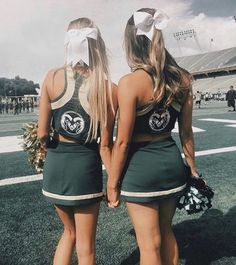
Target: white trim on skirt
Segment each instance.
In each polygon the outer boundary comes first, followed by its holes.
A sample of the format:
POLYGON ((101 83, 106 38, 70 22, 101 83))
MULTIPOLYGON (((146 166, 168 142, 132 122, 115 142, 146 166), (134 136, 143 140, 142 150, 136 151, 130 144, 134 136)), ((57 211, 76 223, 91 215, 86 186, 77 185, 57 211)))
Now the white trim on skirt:
POLYGON ((151 192, 130 192, 121 190, 121 195, 133 197, 151 197, 167 195, 178 192, 179 191, 183 190, 186 186, 186 184, 185 184, 181 186, 173 189, 161 191, 151 192))
POLYGON ((61 195, 57 194, 48 192, 42 189, 42 191, 43 195, 44 195, 51 198, 62 200, 72 201, 76 200, 80 200, 91 199, 101 197, 105 194, 103 192, 90 194, 80 195, 71 195, 73 196, 61 195))

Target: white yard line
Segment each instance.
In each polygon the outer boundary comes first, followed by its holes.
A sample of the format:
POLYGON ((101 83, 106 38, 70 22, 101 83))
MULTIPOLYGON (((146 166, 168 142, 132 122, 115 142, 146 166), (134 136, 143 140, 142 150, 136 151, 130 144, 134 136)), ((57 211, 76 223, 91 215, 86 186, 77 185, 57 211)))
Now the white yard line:
MULTIPOLYGON (((0 154, 3 153, 8 153, 12 152, 23 151, 22 145, 23 143, 22 135, 17 135, 19 136, 10 136, 0 137, 0 154)), ((113 141, 115 141, 116 137, 113 137, 113 141)))
MULTIPOLYGON (((200 132, 206 131, 204 130, 196 127, 192 127, 193 133, 200 132)), ((179 132, 178 127, 178 125, 176 124, 174 129, 171 131, 174 133, 178 133, 179 132)))
POLYGON ((13 152, 21 151, 23 150, 22 145, 22 140, 21 136, 17 135, 19 136, 10 136, 0 137, 0 153, 4 153, 13 152))
POLYGON ((204 156, 208 155, 217 154, 231 152, 235 152, 236 150, 236 146, 230 146, 232 147, 228 147, 222 148, 212 149, 200 151, 196 151, 195 154, 196 157, 200 156, 204 156))
MULTIPOLYGON (((29 182, 33 181, 42 180, 42 174, 36 174, 38 175, 25 176, 21 177, 9 178, 1 180, 0 181, 0 186, 4 186, 9 185, 22 183, 29 182)), ((231 146, 233 147, 228 147, 222 148, 212 149, 200 151, 195 152, 195 157, 202 156, 217 154, 231 152, 235 152, 236 150, 236 146, 231 146)), ((103 165, 103 170, 105 170, 105 168, 103 165)), ((182 155, 183 157, 183 154, 182 155)))
POLYGON ((227 123, 234 124, 235 123, 236 125, 236 120, 222 119, 207 118, 203 119, 199 119, 197 120, 208 121, 219 122, 223 123, 227 123))
MULTIPOLYGON (((0 137, 0 154, 3 153, 8 153, 12 152, 23 151, 22 145, 23 143, 22 135, 17 135, 19 136, 10 136, 0 137)), ((205 131, 199 128, 193 127, 193 132, 200 132, 205 131)), ((172 131, 175 133, 179 132, 177 127, 172 131)), ((115 141, 116 137, 113 137, 113 141, 115 141)))
POLYGON ((38 174, 34 175, 26 176, 21 177, 9 178, 1 180, 0 181, 0 186, 4 186, 9 185, 22 183, 26 182, 37 181, 43 179, 42 174, 38 174))

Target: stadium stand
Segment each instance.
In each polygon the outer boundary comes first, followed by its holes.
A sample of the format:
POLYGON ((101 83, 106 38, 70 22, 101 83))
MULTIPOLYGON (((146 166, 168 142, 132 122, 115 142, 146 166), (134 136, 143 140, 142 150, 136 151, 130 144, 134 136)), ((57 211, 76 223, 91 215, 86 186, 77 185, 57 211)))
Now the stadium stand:
POLYGON ((193 89, 195 93, 198 90, 202 92, 202 93, 209 92, 213 94, 221 92, 224 93, 228 90, 230 85, 236 86, 236 47, 227 49, 189 56, 185 56, 176 58, 176 60, 180 66, 188 70, 193 76, 195 80, 193 84, 193 89))

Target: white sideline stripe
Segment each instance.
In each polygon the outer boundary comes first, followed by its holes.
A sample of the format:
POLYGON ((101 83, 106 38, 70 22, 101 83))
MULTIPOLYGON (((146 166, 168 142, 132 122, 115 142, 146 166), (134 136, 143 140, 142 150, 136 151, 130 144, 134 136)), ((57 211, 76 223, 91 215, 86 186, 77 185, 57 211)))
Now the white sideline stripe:
MULTIPOLYGON (((192 129, 194 133, 198 132, 202 132, 206 130, 204 130, 196 127, 192 127, 192 129)), ((175 128, 171 131, 174 133, 178 133, 179 132, 178 127, 178 125, 175 125, 175 128)))
MULTIPOLYGON (((0 186, 4 186, 14 184, 39 180, 43 179, 42 178, 42 174, 36 174, 38 175, 25 176, 21 177, 9 178, 1 180, 0 181, 0 186)), ((236 146, 231 146, 233 147, 228 147, 215 149, 211 149, 202 151, 199 151, 195 152, 195 157, 216 154, 236 151, 236 146)), ((104 164, 103 166, 103 170, 105 170, 104 164)), ((184 157, 183 153, 182 156, 183 157, 184 157)))
POLYGON ((199 119, 197 120, 210 121, 217 122, 228 123, 232 123, 230 124, 235 123, 236 123, 236 120, 224 119, 218 119, 210 118, 207 118, 203 119, 199 119))
POLYGON ((76 200, 80 200, 96 198, 100 197, 104 195, 103 192, 91 194, 81 195, 71 195, 73 196, 61 195, 57 194, 48 192, 42 189, 42 193, 46 196, 52 198, 62 200, 72 201, 76 200))
POLYGON ((183 190, 186 186, 186 184, 185 184, 181 186, 173 189, 163 191, 149 192, 130 192, 121 190, 121 195, 129 196, 134 197, 153 197, 158 196, 167 195, 178 192, 179 191, 183 190))
POLYGON ((9 132, 14 132, 23 131, 20 129, 9 129, 7 130, 0 130, 0 133, 9 132))
MULTIPOLYGON (((19 137, 21 136, 8 136, 4 137, 0 137, 0 153, 5 153, 12 152, 23 151, 22 144, 22 139, 19 137)), ((206 119, 199 119, 197 120, 208 121, 219 122, 226 123, 230 123, 230 125, 226 125, 224 126, 232 127, 236 127, 236 120, 224 119, 204 118, 206 119)), ((198 132, 202 132, 206 130, 204 130, 196 127, 192 127, 194 133, 198 132)), ((178 133, 178 126, 176 125, 174 129, 171 131, 174 133, 178 133)), ((5 130, 0 130, 0 132, 5 132, 5 130)), ((115 137, 113 137, 113 140, 115 140, 115 137)), ((13 130, 11 131, 15 131, 17 130, 13 130)))
MULTIPOLYGON (((23 146, 22 148, 23 140, 22 135, 19 135, 15 136, 10 136, 0 137, 0 154, 3 153, 8 153, 12 152, 23 151, 23 146)), ((206 131, 196 127, 191 127, 193 128, 193 132, 201 132, 206 131)), ((171 131, 174 133, 178 133, 178 127, 176 127, 171 131)), ((113 141, 115 141, 116 137, 113 137, 113 141)))
POLYGON ((195 152, 195 156, 197 157, 198 156, 202 156, 214 154, 224 153, 228 152, 232 152, 236 151, 236 146, 234 146, 230 147, 220 148, 207 150, 199 151, 195 152))
POLYGON ((13 152, 21 151, 23 150, 22 145, 23 140, 21 135, 17 135, 19 136, 10 136, 0 137, 0 153, 4 153, 13 152))
MULTIPOLYGON (((23 151, 23 146, 22 148, 23 140, 22 135, 18 135, 16 136, 10 136, 0 137, 0 153, 7 153, 12 152, 23 151)), ((113 137, 113 141, 115 141, 116 137, 113 137)))
POLYGON ((42 180, 42 174, 35 174, 37 175, 33 175, 21 177, 9 178, 1 180, 0 181, 0 186, 2 186, 16 184, 27 182, 42 180))

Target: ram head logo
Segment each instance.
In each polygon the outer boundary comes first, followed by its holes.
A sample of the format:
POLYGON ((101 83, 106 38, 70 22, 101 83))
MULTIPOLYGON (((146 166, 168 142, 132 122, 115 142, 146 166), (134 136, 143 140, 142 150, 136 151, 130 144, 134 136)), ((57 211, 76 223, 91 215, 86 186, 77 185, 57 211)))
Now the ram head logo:
POLYGON ((170 118, 170 114, 168 110, 164 110, 166 111, 161 111, 155 112, 150 116, 149 120, 149 124, 150 128, 154 131, 161 131, 165 129, 169 122, 170 118))
POLYGON ((66 112, 62 115, 61 120, 61 125, 64 130, 69 134, 73 135, 77 135, 81 133, 83 131, 85 124, 84 120, 81 115, 75 112, 73 112, 69 111, 71 112, 66 112))

